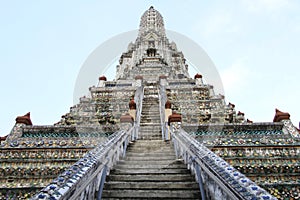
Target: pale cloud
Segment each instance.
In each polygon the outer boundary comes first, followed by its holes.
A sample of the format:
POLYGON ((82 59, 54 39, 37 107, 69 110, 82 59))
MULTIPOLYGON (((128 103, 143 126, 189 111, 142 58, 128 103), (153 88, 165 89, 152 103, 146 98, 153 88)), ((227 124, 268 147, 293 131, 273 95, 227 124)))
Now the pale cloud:
POLYGON ((244 85, 245 86, 248 83, 250 79, 249 78, 251 75, 252 74, 250 70, 247 66, 246 63, 246 59, 242 58, 243 59, 239 59, 236 61, 230 66, 221 71, 220 75, 221 75, 222 80, 225 92, 236 92, 242 90, 244 85))
POLYGON ((252 12, 272 12, 284 9, 291 6, 291 0, 244 0, 242 1, 247 10, 248 10, 252 12))

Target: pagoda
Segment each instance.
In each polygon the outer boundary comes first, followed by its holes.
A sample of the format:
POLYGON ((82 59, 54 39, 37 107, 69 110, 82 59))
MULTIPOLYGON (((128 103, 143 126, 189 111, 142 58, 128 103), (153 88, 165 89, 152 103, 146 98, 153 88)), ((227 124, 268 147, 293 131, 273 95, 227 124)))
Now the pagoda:
MULTIPOLYGON (((224 96, 220 94, 215 94, 213 86, 206 83, 200 72, 193 77, 189 76, 188 67, 184 55, 177 47, 175 43, 168 40, 162 15, 151 6, 141 17, 138 35, 135 41, 129 44, 127 49, 120 57, 116 70, 115 80, 110 81, 104 76, 100 76, 98 85, 89 88, 90 95, 81 97, 79 103, 71 107, 69 112, 63 115, 57 124, 44 126, 33 124, 30 118, 30 113, 16 118, 16 123, 11 132, 5 137, 0 138, 0 199, 28 199, 51 183, 56 178, 62 174, 66 175, 67 169, 98 146, 106 142, 119 131, 124 129, 123 123, 128 122, 137 127, 138 141, 147 141, 137 148, 138 150, 149 143, 161 140, 170 145, 172 138, 170 123, 179 121, 182 129, 199 142, 223 159, 237 170, 277 199, 300 199, 300 137, 299 130, 291 123, 289 114, 276 109, 273 122, 254 122, 245 118, 245 114, 237 110, 234 104, 225 102, 224 96)), ((103 195, 110 197, 116 194, 110 191, 109 181, 104 187, 103 195)), ((198 195, 199 191, 197 184, 194 189, 191 194, 198 195)), ((35 198, 46 199, 45 195, 40 195, 35 198)), ((112 169, 111 176, 115 175, 112 169)))

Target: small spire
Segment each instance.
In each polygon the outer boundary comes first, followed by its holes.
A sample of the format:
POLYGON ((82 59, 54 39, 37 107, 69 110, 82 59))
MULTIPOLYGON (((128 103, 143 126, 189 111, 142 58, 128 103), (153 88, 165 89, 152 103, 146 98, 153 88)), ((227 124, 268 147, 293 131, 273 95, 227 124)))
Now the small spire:
POLYGON ((161 36, 165 36, 165 31, 163 19, 162 15, 156 10, 155 10, 153 6, 152 6, 147 10, 145 11, 141 18, 139 32, 139 36, 145 35, 144 36, 150 32, 154 32, 158 35, 161 36))

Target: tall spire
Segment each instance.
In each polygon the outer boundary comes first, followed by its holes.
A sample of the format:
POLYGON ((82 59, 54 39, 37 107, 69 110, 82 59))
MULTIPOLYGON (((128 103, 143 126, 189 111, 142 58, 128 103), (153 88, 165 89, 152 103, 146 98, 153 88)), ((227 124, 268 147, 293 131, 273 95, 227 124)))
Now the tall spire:
POLYGON ((181 77, 189 77, 187 64, 185 63, 185 59, 182 52, 177 50, 175 43, 170 43, 166 35, 163 18, 161 14, 151 6, 149 9, 144 12, 141 18, 139 33, 137 38, 134 43, 130 43, 126 52, 123 53, 119 61, 119 65, 117 67, 116 80, 122 80, 126 79, 133 80, 136 75, 142 75, 145 80, 158 80, 161 75, 167 76, 169 79, 181 77))
POLYGON ((165 31, 163 17, 157 10, 156 11, 152 5, 148 10, 145 11, 141 18, 139 32, 139 36, 144 36, 150 32, 154 32, 157 34, 161 35, 165 35, 165 31))

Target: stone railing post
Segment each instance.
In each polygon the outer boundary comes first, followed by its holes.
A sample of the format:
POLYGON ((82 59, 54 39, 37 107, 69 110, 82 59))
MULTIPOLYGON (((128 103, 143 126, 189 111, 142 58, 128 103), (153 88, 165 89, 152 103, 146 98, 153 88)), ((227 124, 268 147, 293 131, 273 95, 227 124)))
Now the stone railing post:
POLYGON ((173 111, 172 115, 169 116, 168 120, 168 124, 170 127, 172 132, 175 133, 181 128, 182 117, 181 115, 174 112, 173 111))

